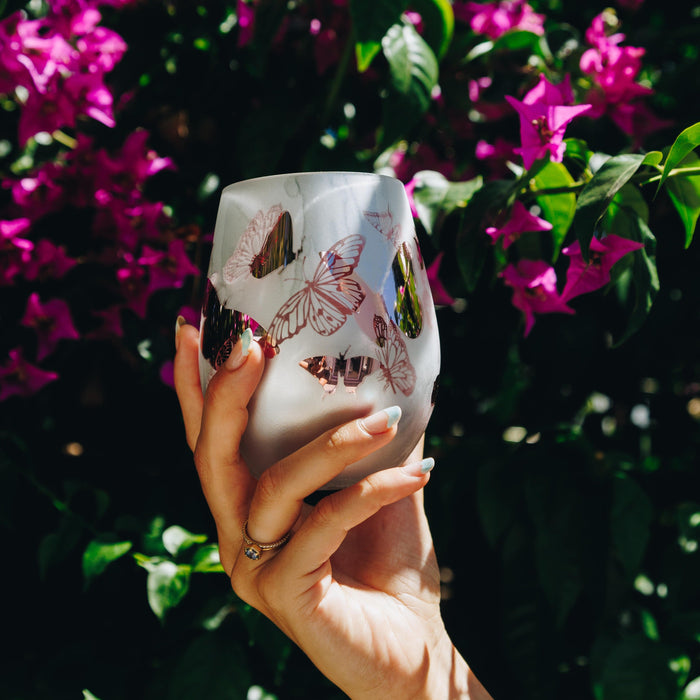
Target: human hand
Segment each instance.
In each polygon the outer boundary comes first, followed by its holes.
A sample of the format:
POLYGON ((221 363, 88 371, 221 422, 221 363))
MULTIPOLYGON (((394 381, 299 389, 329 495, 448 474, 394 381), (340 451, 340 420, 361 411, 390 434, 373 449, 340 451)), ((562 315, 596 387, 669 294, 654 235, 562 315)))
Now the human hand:
POLYGON ((238 450, 247 421, 247 405, 261 377, 265 361, 259 345, 247 337, 239 341, 202 396, 197 365, 198 333, 194 327, 177 325, 175 383, 182 410, 188 444, 192 448, 203 491, 216 524, 221 562, 237 595, 267 616, 307 654, 320 671, 352 698, 472 698, 488 696, 449 641, 440 615, 438 569, 422 501, 422 489, 428 481, 432 460, 420 460, 420 445, 405 465, 376 473, 345 489, 327 494, 314 508, 303 501, 354 461, 388 443, 395 435, 398 412, 394 407, 331 430, 268 469, 257 481, 251 476, 238 450), (275 542, 291 531, 291 538, 284 547, 263 551, 260 560, 251 560, 244 554, 242 528, 246 519, 248 536, 259 543, 275 542))

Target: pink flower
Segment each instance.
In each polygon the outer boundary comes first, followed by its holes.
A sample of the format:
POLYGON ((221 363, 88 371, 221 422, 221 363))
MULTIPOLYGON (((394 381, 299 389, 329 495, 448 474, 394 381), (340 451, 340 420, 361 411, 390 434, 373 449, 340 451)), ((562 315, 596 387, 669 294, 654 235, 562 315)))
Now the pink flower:
POLYGON ((456 18, 469 23, 473 31, 477 34, 485 35, 494 40, 511 30, 529 31, 540 36, 544 34, 543 24, 545 16, 534 12, 532 7, 523 0, 504 0, 482 4, 473 2, 463 2, 456 0, 454 4, 454 12, 456 18))
POLYGON ((48 239, 41 239, 36 245, 32 254, 25 268, 24 274, 25 280, 32 281, 39 279, 43 280, 51 278, 58 279, 62 277, 71 269, 76 265, 76 260, 68 256, 63 246, 58 246, 48 239))
POLYGON ((255 23, 255 12, 254 7, 243 0, 237 0, 237 15, 239 31, 238 38, 238 46, 243 47, 250 43, 253 39, 255 23))
POLYGON ((550 313, 555 312, 573 314, 574 310, 567 306, 564 301, 557 292, 556 285, 557 281, 554 269, 544 261, 523 259, 515 265, 511 263, 502 271, 501 275, 507 285, 513 288, 512 304, 525 314, 525 337, 529 334, 535 322, 535 313, 550 313))
POLYGON ((532 214, 524 205, 520 200, 515 200, 509 217, 505 224, 499 228, 493 226, 486 228, 486 232, 492 239, 494 245, 499 239, 503 238, 503 249, 506 249, 525 232, 547 231, 552 229, 552 224, 547 221, 532 214))
POLYGON ((61 299, 54 299, 42 304, 37 293, 32 293, 29 298, 21 324, 36 331, 38 340, 37 359, 40 361, 52 353, 61 339, 70 339, 75 340, 80 337, 74 326, 67 303, 61 299))
POLYGON ((15 395, 26 398, 36 393, 47 384, 57 379, 59 375, 53 372, 43 370, 31 364, 24 359, 20 347, 9 351, 9 361, 0 367, 0 401, 4 401, 11 396, 15 395))
POLYGON ((149 268, 149 291, 153 292, 162 289, 178 288, 183 285, 185 277, 199 274, 199 269, 190 260, 186 253, 184 240, 177 239, 170 242, 167 251, 158 251, 147 246, 143 246, 143 255, 138 259, 138 263, 149 268))
POLYGON ((522 102, 506 94, 506 99, 519 114, 520 120, 521 147, 513 150, 522 156, 525 168, 529 169, 535 161, 549 155, 552 161, 562 162, 564 150, 563 138, 567 125, 575 118, 592 109, 590 104, 568 106, 573 97, 568 74, 563 82, 558 85, 553 84, 541 73, 539 83, 526 94, 522 102))
POLYGON ((506 162, 512 159, 516 145, 498 136, 492 144, 480 139, 475 146, 475 157, 480 160, 484 161, 490 169, 490 176, 494 178, 500 177, 503 178, 509 173, 506 162))
POLYGON ((614 234, 608 234, 601 239, 593 238, 590 244, 589 260, 585 261, 582 255, 580 243, 577 241, 561 251, 570 257, 570 262, 568 267, 566 284, 561 296, 564 301, 568 301, 575 296, 596 290, 606 285, 610 280, 610 271, 614 264, 628 253, 643 247, 642 243, 633 241, 614 234))
POLYGON ((133 311, 141 318, 145 318, 147 310, 148 301, 150 294, 146 281, 146 271, 143 266, 137 263, 133 256, 129 253, 122 254, 122 265, 116 270, 116 277, 122 294, 126 302, 126 307, 133 311))
POLYGON ((428 279, 434 302, 437 305, 449 305, 453 304, 455 300, 447 291, 439 277, 439 272, 444 252, 440 252, 426 270, 428 279))
POLYGON ((0 221, 0 285, 11 285, 16 276, 22 272, 31 259, 31 254, 34 248, 34 243, 20 236, 29 229, 31 221, 25 217, 18 219, 0 221))

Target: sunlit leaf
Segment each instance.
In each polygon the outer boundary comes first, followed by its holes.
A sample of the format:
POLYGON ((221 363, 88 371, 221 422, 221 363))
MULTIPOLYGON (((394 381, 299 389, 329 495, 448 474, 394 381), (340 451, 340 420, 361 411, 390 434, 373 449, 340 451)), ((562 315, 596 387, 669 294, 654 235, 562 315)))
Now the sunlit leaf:
POLYGON ((636 172, 644 160, 644 156, 639 154, 623 154, 606 160, 590 181, 586 185, 579 195, 573 224, 577 239, 580 243, 582 254, 587 261, 591 241, 596 227, 616 193, 623 187, 636 172))
POLYGON ((163 543, 167 551, 173 556, 197 543, 202 543, 206 541, 207 535, 196 535, 177 525, 174 525, 167 528, 163 533, 163 543))
MULTIPOLYGON (((556 261, 563 242, 572 223, 576 209, 576 194, 564 192, 565 193, 548 194, 537 196, 537 202, 541 209, 543 217, 552 224, 552 235, 554 247, 552 260, 556 261)), ((536 189, 566 188, 574 184, 574 180, 566 168, 561 163, 550 162, 538 172, 534 179, 536 189)))
POLYGON ((220 573, 224 571, 220 561, 218 545, 210 544, 198 548, 192 560, 192 571, 200 573, 220 573))
POLYGON ((148 570, 147 585, 147 594, 149 605, 154 613, 158 618, 163 619, 168 610, 174 607, 181 601, 188 591, 191 567, 182 565, 178 565, 171 561, 163 560, 156 562, 149 562, 144 566, 148 570))
POLYGON ((657 191, 657 195, 672 170, 679 166, 689 153, 700 144, 700 121, 682 131, 676 139, 669 152, 665 163, 661 178, 658 184, 657 191))
MULTIPOLYGON (((675 207, 683 223, 685 230, 685 248, 689 247, 693 239, 700 213, 700 175, 678 175, 671 178, 665 183, 669 196, 675 207)), ((680 164, 694 167, 700 166, 700 158, 692 151, 680 164)))
POLYGON ((462 208, 466 207, 472 196, 483 184, 483 180, 480 176, 469 181, 457 182, 451 182, 438 171, 418 171, 413 178, 415 185, 413 192, 413 198, 419 219, 428 233, 433 235, 436 223, 442 218, 448 215, 457 208, 462 208))
POLYGON ((443 58, 452 40, 455 19, 451 3, 447 0, 414 0, 411 4, 411 8, 418 12, 421 16, 423 24, 423 37, 431 47, 438 58, 443 58))
POLYGON ((383 38, 391 26, 397 23, 408 4, 408 0, 350 0, 350 9, 359 71, 363 72, 367 69, 378 52, 383 38))
POLYGON ((382 48, 390 68, 392 84, 396 91, 409 98, 411 102, 421 112, 426 110, 432 98, 432 91, 438 80, 438 63, 432 50, 410 23, 400 23, 392 26, 382 40, 382 48))
POLYGON ((82 564, 83 575, 88 581, 102 573, 109 564, 125 555, 132 547, 132 542, 128 541, 114 542, 102 542, 98 540, 93 540, 88 545, 83 555, 82 564))

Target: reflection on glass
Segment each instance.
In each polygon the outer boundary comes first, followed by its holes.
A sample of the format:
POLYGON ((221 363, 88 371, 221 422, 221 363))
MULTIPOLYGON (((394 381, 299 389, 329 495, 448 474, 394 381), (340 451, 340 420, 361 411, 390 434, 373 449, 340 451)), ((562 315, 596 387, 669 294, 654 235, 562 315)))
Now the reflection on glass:
POLYGON ((337 387, 339 379, 342 375, 344 385, 347 392, 354 393, 364 377, 373 372, 378 363, 374 358, 363 356, 358 356, 347 358, 341 353, 338 357, 330 356, 319 356, 307 358, 299 362, 299 365, 315 377, 323 387, 326 393, 332 394, 337 387))
POLYGON ((416 288, 416 281, 408 245, 404 242, 399 248, 393 261, 392 270, 396 295, 393 313, 397 325, 408 338, 416 338, 422 331, 422 311, 419 297, 416 288))
POLYGON ((267 238, 261 250, 254 256, 250 266, 251 273, 254 277, 259 279, 273 271, 292 262, 296 256, 293 250, 292 218, 288 211, 283 211, 267 238))
POLYGON ((262 346, 266 355, 274 354, 274 349, 266 343, 266 331, 251 317, 238 311, 229 309, 221 304, 216 289, 208 279, 202 311, 203 319, 201 330, 200 342, 202 355, 211 365, 214 369, 218 369, 227 359, 239 337, 247 328, 251 328, 255 337, 262 346))

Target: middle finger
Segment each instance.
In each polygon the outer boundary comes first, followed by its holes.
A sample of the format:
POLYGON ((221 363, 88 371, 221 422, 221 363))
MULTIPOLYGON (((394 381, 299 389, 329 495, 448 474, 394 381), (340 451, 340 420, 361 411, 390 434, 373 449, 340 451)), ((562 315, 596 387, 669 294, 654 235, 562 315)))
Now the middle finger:
POLYGON ((248 534, 254 540, 261 542, 271 542, 277 540, 292 528, 301 511, 303 499, 321 488, 348 466, 388 443, 394 438, 401 413, 399 406, 392 406, 327 432, 287 457, 273 465, 261 475, 252 500, 248 520, 248 534))

